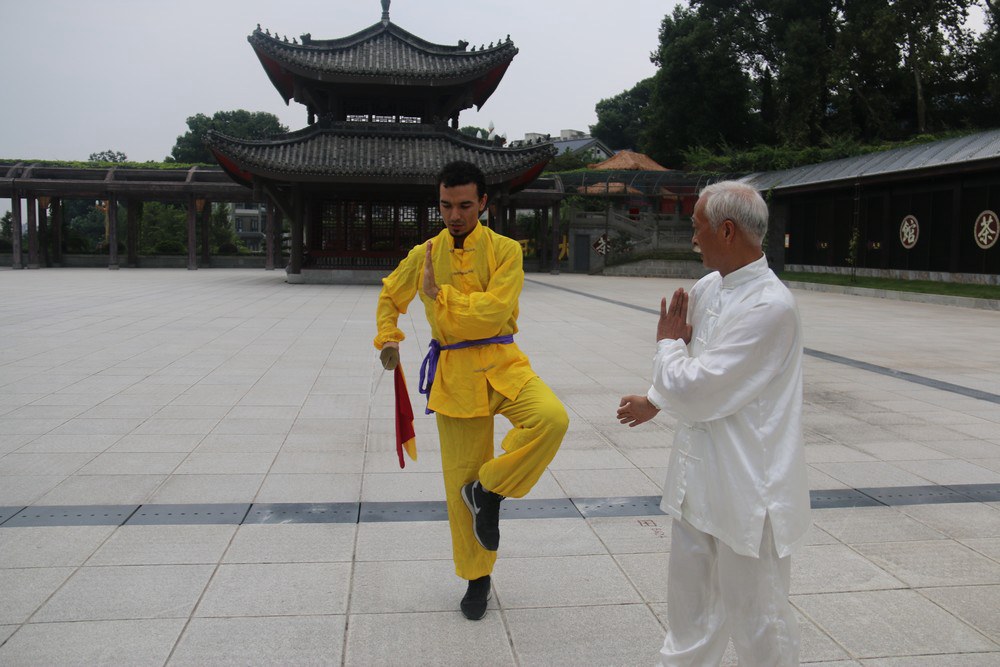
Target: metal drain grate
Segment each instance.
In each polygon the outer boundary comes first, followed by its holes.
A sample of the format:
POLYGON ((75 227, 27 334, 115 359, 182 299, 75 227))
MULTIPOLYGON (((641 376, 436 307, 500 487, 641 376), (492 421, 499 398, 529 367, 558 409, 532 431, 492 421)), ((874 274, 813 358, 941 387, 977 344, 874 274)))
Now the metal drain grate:
POLYGON ((409 502, 362 502, 360 508, 359 522, 387 522, 410 521, 439 521, 447 519, 447 509, 445 501, 413 501, 409 502))
POLYGON ((937 504, 946 503, 958 503, 973 502, 972 498, 967 495, 942 486, 909 486, 907 487, 886 487, 857 489, 862 493, 871 497, 885 505, 937 504))
POLYGON ((34 506, 25 508, 17 513, 3 524, 4 527, 79 526, 89 526, 122 525, 136 510, 139 505, 119 506, 121 505, 107 506, 95 505, 91 506, 34 506))
POLYGON ((588 498, 578 498, 573 501, 583 516, 588 518, 593 517, 618 517, 661 515, 665 513, 659 508, 661 496, 637 496, 635 497, 588 498))
POLYGON ((570 499, 506 499, 501 505, 501 518, 506 519, 564 518, 581 518, 580 512, 570 499))
MULTIPOLYGON (((421 521, 447 521, 447 509, 445 501, 400 501, 352 503, 205 504, 0 507, 0 526, 10 527, 132 525, 338 523, 421 521)), ((1000 484, 967 484, 969 485, 889 487, 817 490, 810 492, 813 509, 919 504, 1000 502, 1000 484)), ((501 506, 501 516, 506 519, 620 517, 662 515, 659 496, 637 496, 633 497, 602 497, 567 499, 506 499, 501 506)))
POLYGON ((15 507, 0 507, 0 525, 1 525, 22 510, 27 508, 23 506, 17 506, 15 507))
POLYGON ((811 508, 816 509, 884 506, 883 503, 870 496, 866 495, 855 489, 832 489, 810 492, 811 508))
POLYGON ((996 502, 1000 501, 1000 484, 965 484, 961 485, 949 485, 946 487, 980 502, 996 502))
POLYGON ((244 521, 245 524, 280 524, 303 523, 357 523, 359 516, 359 503, 292 503, 258 504, 254 503, 244 521))
POLYGON ((237 525, 241 524, 251 504, 245 504, 159 504, 143 505, 126 521, 127 525, 185 525, 200 524, 207 525, 216 524, 237 525))

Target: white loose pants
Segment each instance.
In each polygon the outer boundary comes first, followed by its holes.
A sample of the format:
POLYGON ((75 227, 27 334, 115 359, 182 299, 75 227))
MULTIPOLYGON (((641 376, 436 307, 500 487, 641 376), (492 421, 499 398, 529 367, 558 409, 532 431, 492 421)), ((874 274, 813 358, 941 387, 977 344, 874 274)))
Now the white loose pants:
POLYGON ((668 632, 661 650, 662 667, 706 667, 719 665, 731 635, 741 667, 795 666, 799 664, 799 631, 796 615, 788 600, 790 581, 790 557, 780 558, 776 554, 770 521, 766 520, 758 559, 739 555, 713 536, 699 531, 686 521, 674 519, 672 523, 672 540, 668 568, 667 614, 668 632))

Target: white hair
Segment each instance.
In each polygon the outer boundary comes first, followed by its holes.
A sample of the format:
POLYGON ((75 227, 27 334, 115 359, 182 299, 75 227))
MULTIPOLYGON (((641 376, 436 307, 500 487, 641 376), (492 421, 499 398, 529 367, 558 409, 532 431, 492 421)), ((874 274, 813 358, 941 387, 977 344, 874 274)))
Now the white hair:
POLYGON ((730 220, 753 240, 760 244, 766 234, 768 222, 768 210, 767 205, 757 190, 748 184, 736 181, 721 181, 707 186, 700 191, 699 197, 706 197, 704 212, 710 226, 714 231, 726 219, 730 220))

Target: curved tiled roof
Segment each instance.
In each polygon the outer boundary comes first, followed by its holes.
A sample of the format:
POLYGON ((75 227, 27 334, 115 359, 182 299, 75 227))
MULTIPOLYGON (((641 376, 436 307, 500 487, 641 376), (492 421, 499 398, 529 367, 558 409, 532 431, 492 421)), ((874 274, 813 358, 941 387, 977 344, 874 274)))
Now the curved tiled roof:
MULTIPOLYGON (((469 49, 466 41, 454 45, 437 45, 420 38, 386 20, 342 39, 314 40, 307 34, 302 36, 302 43, 280 38, 258 28, 247 38, 266 68, 276 66, 300 76, 320 81, 353 82, 390 82, 397 85, 420 85, 447 82, 461 83, 475 80, 500 67, 506 68, 518 51, 509 36, 493 45, 469 49)), ((287 100, 291 97, 291 90, 274 81, 287 100)))
POLYGON ((631 170, 654 171, 667 171, 667 169, 644 154, 625 149, 620 151, 608 159, 601 162, 588 165, 588 169, 601 170, 631 170))
POLYGON ((454 160, 465 160, 477 164, 483 171, 490 185, 504 184, 523 185, 520 181, 530 173, 533 179, 556 152, 550 142, 533 143, 513 148, 504 148, 492 142, 475 139, 445 126, 420 124, 406 125, 375 123, 352 123, 340 122, 323 129, 318 125, 272 140, 249 140, 237 139, 209 131, 206 142, 223 167, 238 182, 249 185, 254 175, 272 180, 298 182, 355 183, 402 183, 434 185, 438 171, 445 164, 454 160))

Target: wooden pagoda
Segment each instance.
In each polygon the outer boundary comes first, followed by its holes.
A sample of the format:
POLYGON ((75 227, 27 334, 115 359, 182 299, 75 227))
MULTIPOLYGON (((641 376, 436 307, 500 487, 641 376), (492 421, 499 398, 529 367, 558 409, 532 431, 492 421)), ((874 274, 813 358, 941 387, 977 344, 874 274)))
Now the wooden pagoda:
POLYGON ((389 21, 389 0, 382 0, 382 21, 352 35, 338 39, 314 40, 308 33, 290 41, 257 28, 248 39, 270 79, 287 104, 293 99, 307 107, 307 128, 267 140, 244 140, 210 132, 205 141, 222 167, 236 182, 252 187, 260 200, 268 200, 291 221, 290 282, 332 282, 334 272, 344 279, 368 282, 357 270, 365 270, 370 280, 394 266, 411 247, 440 231, 435 174, 447 162, 460 159, 476 163, 485 173, 490 194, 492 223, 501 227, 511 195, 533 181, 556 152, 551 143, 539 142, 507 148, 498 140, 481 140, 457 131, 460 111, 482 106, 493 93, 517 51, 510 37, 484 47, 433 44, 406 31, 389 21))

